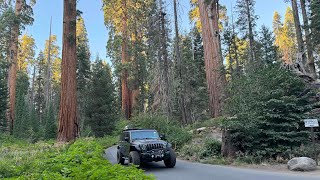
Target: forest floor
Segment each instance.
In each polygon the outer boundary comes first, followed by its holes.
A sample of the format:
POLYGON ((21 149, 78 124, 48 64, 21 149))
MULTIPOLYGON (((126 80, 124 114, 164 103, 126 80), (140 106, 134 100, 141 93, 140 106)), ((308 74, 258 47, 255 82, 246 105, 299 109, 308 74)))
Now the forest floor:
POLYGON ((269 162, 263 162, 258 164, 256 163, 250 162, 250 157, 244 160, 239 158, 240 159, 229 160, 222 157, 218 155, 212 155, 207 157, 203 157, 205 153, 206 149, 206 139, 211 138, 215 139, 216 141, 221 142, 222 138, 222 132, 218 128, 212 127, 202 127, 192 131, 193 136, 192 142, 187 145, 178 152, 179 158, 185 160, 193 162, 199 162, 205 164, 223 165, 228 166, 244 169, 253 169, 265 171, 269 171, 283 173, 296 174, 300 174, 314 176, 320 176, 320 166, 318 166, 317 170, 309 172, 303 172, 289 171, 285 162, 275 162, 277 161, 269 162))

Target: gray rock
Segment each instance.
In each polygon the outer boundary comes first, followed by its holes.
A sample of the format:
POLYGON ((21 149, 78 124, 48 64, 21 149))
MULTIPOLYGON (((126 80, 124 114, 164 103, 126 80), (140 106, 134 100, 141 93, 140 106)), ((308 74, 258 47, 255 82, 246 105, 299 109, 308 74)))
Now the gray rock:
POLYGON ((201 133, 201 132, 206 130, 208 128, 206 127, 202 127, 197 129, 196 130, 198 134, 201 133))
POLYGON ((311 171, 316 170, 317 166, 316 167, 316 163, 313 159, 306 157, 298 157, 291 159, 287 164, 289 170, 294 171, 311 171))

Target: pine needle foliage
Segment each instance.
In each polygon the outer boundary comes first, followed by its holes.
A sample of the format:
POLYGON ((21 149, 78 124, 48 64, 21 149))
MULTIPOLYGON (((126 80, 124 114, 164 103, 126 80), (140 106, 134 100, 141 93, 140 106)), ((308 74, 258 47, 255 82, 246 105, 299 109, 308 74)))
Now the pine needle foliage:
POLYGON ((288 157, 291 151, 294 147, 299 147, 304 141, 308 139, 308 133, 303 126, 303 119, 307 117, 304 115, 312 109, 309 98, 313 93, 305 90, 307 85, 298 77, 290 72, 284 70, 277 64, 273 64, 249 72, 245 75, 240 76, 239 79, 232 81, 227 89, 230 96, 227 101, 226 110, 229 115, 235 117, 224 122, 225 127, 230 130, 233 142, 238 150, 248 154, 258 156, 262 158, 276 158, 277 156, 288 157))

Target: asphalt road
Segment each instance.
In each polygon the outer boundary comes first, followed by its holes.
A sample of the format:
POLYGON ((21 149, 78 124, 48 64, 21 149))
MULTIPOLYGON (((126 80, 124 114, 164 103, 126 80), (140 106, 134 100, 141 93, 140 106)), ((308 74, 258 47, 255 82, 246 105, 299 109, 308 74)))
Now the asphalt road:
MULTIPOLYGON (((173 168, 166 168, 162 162, 154 163, 148 163, 141 168, 148 174, 154 174, 158 180, 320 180, 320 176, 309 176, 302 174, 294 174, 274 172, 270 172, 258 170, 245 169, 223 166, 203 164, 190 162, 181 160, 177 160, 177 165, 173 168)), ((116 146, 106 149, 105 157, 112 163, 116 164, 116 146)))

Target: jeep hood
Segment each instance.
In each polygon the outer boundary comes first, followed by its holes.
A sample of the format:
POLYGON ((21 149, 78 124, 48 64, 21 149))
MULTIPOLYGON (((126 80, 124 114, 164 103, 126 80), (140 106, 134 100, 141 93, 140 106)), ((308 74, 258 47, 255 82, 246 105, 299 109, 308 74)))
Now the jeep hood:
POLYGON ((132 144, 136 145, 143 144, 156 144, 157 143, 166 144, 167 142, 162 140, 152 139, 145 139, 141 140, 136 140, 132 141, 132 144))

